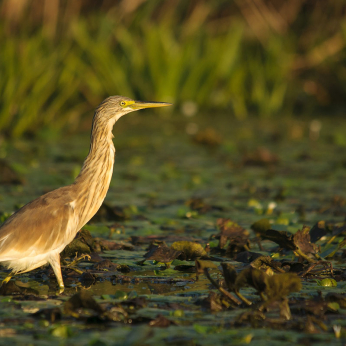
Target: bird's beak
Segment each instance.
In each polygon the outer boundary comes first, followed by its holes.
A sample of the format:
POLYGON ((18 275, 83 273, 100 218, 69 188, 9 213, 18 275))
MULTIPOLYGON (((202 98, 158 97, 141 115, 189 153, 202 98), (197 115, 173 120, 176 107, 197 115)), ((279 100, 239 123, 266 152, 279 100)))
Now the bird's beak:
POLYGON ((133 101, 135 102, 128 106, 134 110, 138 110, 148 108, 152 108, 169 106, 173 105, 171 103, 161 102, 151 102, 133 101))

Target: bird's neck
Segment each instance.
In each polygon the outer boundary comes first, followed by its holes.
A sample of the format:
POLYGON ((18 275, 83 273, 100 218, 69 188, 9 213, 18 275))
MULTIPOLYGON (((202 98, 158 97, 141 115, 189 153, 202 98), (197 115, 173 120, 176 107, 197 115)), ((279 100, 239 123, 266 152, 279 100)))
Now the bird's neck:
POLYGON ((84 162, 80 173, 75 180, 76 189, 77 193, 76 204, 79 204, 80 215, 79 216, 79 222, 81 226, 88 222, 95 214, 101 206, 109 188, 113 170, 115 150, 112 140, 113 136, 112 132, 114 121, 105 122, 97 119, 97 114, 95 114, 92 128, 90 149, 89 153, 84 162))

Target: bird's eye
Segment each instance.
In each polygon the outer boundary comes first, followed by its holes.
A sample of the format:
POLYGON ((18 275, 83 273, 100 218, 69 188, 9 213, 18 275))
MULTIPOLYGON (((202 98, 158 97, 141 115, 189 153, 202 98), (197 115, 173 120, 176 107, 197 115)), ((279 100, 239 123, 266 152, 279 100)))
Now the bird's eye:
POLYGON ((121 106, 125 106, 126 104, 126 102, 125 101, 121 101, 120 104, 121 106))

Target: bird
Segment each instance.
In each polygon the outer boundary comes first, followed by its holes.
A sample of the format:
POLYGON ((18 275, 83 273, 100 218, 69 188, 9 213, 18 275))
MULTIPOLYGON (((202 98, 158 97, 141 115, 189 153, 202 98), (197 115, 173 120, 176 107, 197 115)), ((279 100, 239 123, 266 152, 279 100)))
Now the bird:
POLYGON ((65 186, 49 192, 25 205, 9 217, 0 227, 0 263, 13 271, 3 280, 2 284, 7 283, 12 276, 30 271, 49 263, 53 270, 57 280, 59 293, 64 292, 64 284, 62 276, 60 261, 60 253, 74 238, 78 232, 95 214, 101 206, 108 191, 113 171, 115 152, 112 130, 115 123, 125 114, 142 109, 149 108, 171 106, 171 103, 161 102, 150 102, 136 101, 130 98, 122 96, 109 96, 96 109, 93 117, 90 141, 90 149, 79 174, 71 185, 65 186))

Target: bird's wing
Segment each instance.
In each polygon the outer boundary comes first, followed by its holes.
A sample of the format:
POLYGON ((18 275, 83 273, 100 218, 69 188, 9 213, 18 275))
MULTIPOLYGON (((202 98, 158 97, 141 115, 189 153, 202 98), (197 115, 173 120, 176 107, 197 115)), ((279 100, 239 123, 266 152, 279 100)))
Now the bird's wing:
POLYGON ((75 234, 67 234, 71 229, 71 223, 74 219, 74 197, 69 187, 64 187, 48 193, 27 204, 7 219, 0 229, 0 261, 4 261, 43 254, 49 251, 55 250, 67 244, 67 238, 73 239, 75 234))

